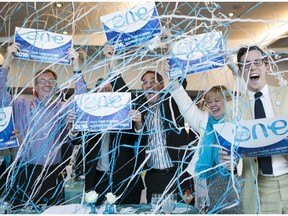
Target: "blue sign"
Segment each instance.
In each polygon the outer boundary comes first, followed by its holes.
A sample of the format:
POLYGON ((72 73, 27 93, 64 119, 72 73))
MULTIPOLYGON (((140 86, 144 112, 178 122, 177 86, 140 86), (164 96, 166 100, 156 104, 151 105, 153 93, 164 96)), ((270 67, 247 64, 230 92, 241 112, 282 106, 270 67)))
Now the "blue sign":
POLYGON ((238 153, 242 157, 270 156, 273 155, 288 154, 288 141, 287 137, 288 133, 288 116, 283 116, 279 117, 273 118, 268 118, 253 120, 239 122, 235 124, 230 123, 226 123, 214 125, 215 133, 220 144, 229 151, 233 150, 238 153))
POLYGON ((0 109, 0 150, 6 149, 19 146, 18 140, 16 138, 10 139, 10 137, 14 135, 12 132, 14 129, 14 124, 12 111, 12 107, 5 107, 0 109))
POLYGON ((68 49, 72 47, 72 37, 68 35, 63 35, 37 29, 33 29, 23 28, 16 27, 15 32, 15 36, 14 41, 21 44, 20 51, 16 53, 16 57, 20 59, 29 60, 48 63, 56 63, 66 65, 70 65, 70 61, 66 53, 67 53, 68 49))
POLYGON ((171 54, 169 60, 170 70, 169 74, 170 78, 184 77, 189 74, 197 73, 218 68, 224 66, 224 58, 222 50, 223 45, 222 32, 212 32, 210 33, 201 34, 193 36, 187 36, 182 38, 176 42, 172 44, 171 54))
POLYGON ((111 93, 88 93, 79 95, 75 95, 75 105, 76 119, 74 122, 73 129, 77 131, 82 131, 86 130, 91 131, 98 131, 116 129, 132 129, 132 120, 128 117, 128 113, 131 109, 131 93, 113 92, 111 93))
POLYGON ((154 3, 151 2, 146 4, 134 7, 129 10, 117 12, 100 17, 107 39, 114 48, 115 50, 119 50, 124 47, 133 46, 142 43, 146 42, 154 38, 157 34, 161 32, 161 26, 158 13, 154 3))

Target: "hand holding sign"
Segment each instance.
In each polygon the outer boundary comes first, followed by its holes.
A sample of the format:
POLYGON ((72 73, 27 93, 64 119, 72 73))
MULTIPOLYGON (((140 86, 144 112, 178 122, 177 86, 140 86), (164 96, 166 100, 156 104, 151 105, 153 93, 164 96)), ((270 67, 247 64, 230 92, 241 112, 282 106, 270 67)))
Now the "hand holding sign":
POLYGON ((6 53, 4 62, 2 66, 3 68, 7 68, 10 67, 10 63, 12 59, 13 59, 15 54, 20 51, 20 46, 22 46, 18 43, 13 43, 12 45, 7 48, 7 52, 6 53))
POLYGON ((142 126, 142 117, 141 113, 137 110, 130 110, 128 114, 128 115, 130 118, 135 124, 136 131, 137 130, 141 130, 142 126))

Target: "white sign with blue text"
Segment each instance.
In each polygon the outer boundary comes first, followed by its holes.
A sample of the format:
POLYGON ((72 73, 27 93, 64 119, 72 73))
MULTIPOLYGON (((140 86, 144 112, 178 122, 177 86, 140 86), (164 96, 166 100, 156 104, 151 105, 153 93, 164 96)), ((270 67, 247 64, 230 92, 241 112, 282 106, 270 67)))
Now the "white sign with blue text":
POLYGON ((280 117, 259 119, 255 120, 250 120, 238 122, 234 124, 230 123, 226 123, 218 124, 214 125, 215 133, 220 144, 221 145, 230 151, 232 145, 234 150, 242 157, 267 156, 282 154, 288 154, 288 141, 287 137, 288 133, 288 116, 282 116, 280 117))
POLYGON ((141 5, 136 6, 128 10, 120 11, 100 17, 106 36, 107 40, 116 50, 120 50, 121 48, 135 45, 146 42, 154 38, 157 34, 161 32, 161 26, 157 10, 154 2, 149 2, 149 3, 141 5))
POLYGON ((110 93, 104 92, 102 93, 87 93, 79 95, 75 95, 75 105, 76 119, 74 122, 73 130, 80 131, 86 130, 91 131, 98 131, 116 129, 132 129, 132 124, 131 120, 128 116, 128 113, 131 109, 131 93, 113 92, 110 93))
POLYGON ((170 70, 169 74, 170 78, 184 77, 189 74, 197 73, 218 68, 224 66, 224 58, 222 50, 223 48, 223 40, 221 32, 212 32, 210 33, 205 33, 193 36, 187 36, 183 37, 179 40, 173 43, 169 59, 170 70))
POLYGON ((72 47, 72 36, 53 33, 48 31, 37 29, 22 28, 16 27, 15 32, 15 36, 14 41, 21 44, 20 51, 16 53, 16 57, 20 59, 29 60, 48 63, 56 63, 66 65, 70 65, 70 61, 66 53, 67 53, 68 49, 72 47))
POLYGON ((11 106, 9 107, 5 107, 0 109, 0 150, 6 149, 19 146, 18 140, 15 138, 11 138, 9 137, 13 136, 15 135, 11 133, 14 129, 14 124, 12 111, 12 107, 11 106))

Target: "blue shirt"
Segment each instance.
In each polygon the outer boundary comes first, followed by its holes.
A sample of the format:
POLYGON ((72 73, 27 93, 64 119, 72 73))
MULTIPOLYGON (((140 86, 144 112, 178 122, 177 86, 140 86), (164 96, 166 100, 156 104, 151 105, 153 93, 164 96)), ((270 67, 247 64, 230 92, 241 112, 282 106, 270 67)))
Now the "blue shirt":
POLYGON ((16 98, 13 99, 7 90, 6 81, 7 83, 7 76, 9 69, 4 68, 0 68, 0 97, 1 107, 12 106, 15 124, 15 128, 19 130, 22 137, 23 141, 18 148, 16 159, 19 157, 23 163, 42 165, 54 165, 61 162, 61 145, 67 140, 69 130, 66 127, 66 119, 68 112, 70 106, 62 102, 54 102, 47 104, 35 97, 35 99, 31 100, 16 98))

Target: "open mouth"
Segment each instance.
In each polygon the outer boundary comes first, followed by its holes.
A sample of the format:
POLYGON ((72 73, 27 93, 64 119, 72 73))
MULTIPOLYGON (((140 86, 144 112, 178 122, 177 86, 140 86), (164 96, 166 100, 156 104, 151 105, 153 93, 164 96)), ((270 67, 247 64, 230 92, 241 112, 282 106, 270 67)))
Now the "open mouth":
POLYGON ((215 108, 213 109, 212 110, 213 115, 214 114, 218 112, 220 109, 216 108, 218 109, 215 108))
POLYGON ((249 78, 254 81, 255 81, 259 80, 260 76, 259 74, 251 74, 249 78))

